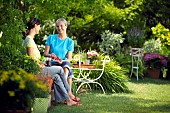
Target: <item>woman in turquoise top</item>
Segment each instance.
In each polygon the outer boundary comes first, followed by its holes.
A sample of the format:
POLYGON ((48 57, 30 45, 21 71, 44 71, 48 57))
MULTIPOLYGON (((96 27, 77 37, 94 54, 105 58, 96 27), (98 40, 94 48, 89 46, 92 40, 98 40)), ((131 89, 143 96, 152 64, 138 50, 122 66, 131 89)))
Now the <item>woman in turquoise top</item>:
MULTIPOLYGON (((38 64, 39 64, 40 68, 42 68, 42 71, 45 76, 47 72, 50 74, 54 81, 53 85, 55 98, 56 102, 58 102, 65 101, 67 106, 77 106, 81 105, 78 101, 74 101, 72 98, 72 93, 68 84, 67 80, 64 75, 64 71, 62 67, 61 66, 57 66, 45 67, 43 63, 39 62, 38 64)), ((34 41, 34 36, 39 33, 40 27, 40 23, 41 25, 40 19, 32 17, 28 23, 27 24, 27 30, 25 34, 24 32, 24 37, 26 37, 24 41, 23 40, 23 45, 26 49, 26 53, 30 56, 35 60, 39 60, 40 56, 40 53, 37 47, 37 46, 34 41)))
MULTIPOLYGON (((65 75, 68 80, 68 84, 69 84, 71 90, 72 83, 72 79, 73 75, 71 68, 70 70, 70 62, 72 59, 72 54, 74 50, 74 43, 72 39, 67 36, 67 21, 63 18, 61 18, 56 21, 56 26, 58 33, 59 34, 50 35, 47 39, 45 43, 45 47, 44 56, 49 57, 56 57, 56 56, 60 58, 62 60, 58 62, 56 61, 52 61, 52 65, 58 65, 62 67, 63 67, 65 75)), ((75 96, 73 94, 71 98, 76 101, 80 101, 80 98, 78 98, 75 96)))

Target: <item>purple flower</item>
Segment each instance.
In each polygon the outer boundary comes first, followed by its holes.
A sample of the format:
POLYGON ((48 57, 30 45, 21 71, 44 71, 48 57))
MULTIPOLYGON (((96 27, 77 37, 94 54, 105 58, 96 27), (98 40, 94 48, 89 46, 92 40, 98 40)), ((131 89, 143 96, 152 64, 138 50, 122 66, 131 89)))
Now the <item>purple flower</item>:
POLYGON ((146 65, 150 67, 151 68, 156 68, 164 66, 166 66, 168 61, 169 60, 165 59, 167 58, 159 54, 155 53, 145 53, 143 58, 146 65))

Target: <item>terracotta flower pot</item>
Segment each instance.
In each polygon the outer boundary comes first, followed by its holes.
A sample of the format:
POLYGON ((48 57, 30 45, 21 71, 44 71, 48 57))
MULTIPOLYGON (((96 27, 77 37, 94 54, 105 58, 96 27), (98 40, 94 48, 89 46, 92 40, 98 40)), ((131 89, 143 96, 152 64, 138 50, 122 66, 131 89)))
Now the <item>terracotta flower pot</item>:
POLYGON ((148 76, 148 77, 158 79, 160 76, 160 69, 152 68, 147 70, 148 76))

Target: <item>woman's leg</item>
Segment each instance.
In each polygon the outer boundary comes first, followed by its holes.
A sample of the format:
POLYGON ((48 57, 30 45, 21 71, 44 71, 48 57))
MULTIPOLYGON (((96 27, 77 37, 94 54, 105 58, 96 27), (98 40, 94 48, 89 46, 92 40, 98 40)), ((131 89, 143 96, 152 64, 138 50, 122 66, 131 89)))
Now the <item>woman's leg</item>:
POLYGON ((71 69, 70 68, 70 62, 65 61, 60 65, 63 67, 65 75, 67 78, 68 83, 70 87, 70 91, 69 95, 72 100, 76 101, 80 101, 80 98, 77 98, 77 97, 73 95, 72 90, 72 83, 73 73, 71 69))
POLYGON ((47 76, 47 74, 50 74, 52 77, 54 81, 53 80, 53 85, 55 96, 56 101, 59 102, 69 98, 68 93, 70 90, 70 88, 66 79, 64 75, 64 72, 62 67, 60 66, 53 66, 49 67, 44 67, 44 75, 47 76))
POLYGON ((55 74, 54 77, 53 85, 54 93, 55 98, 56 102, 60 102, 70 98, 68 95, 68 93, 65 88, 63 83, 59 75, 57 74, 55 74))
POLYGON ((66 100, 66 104, 69 106, 79 106, 80 104, 72 100, 69 95, 70 95, 70 89, 65 76, 64 77, 64 72, 62 67, 58 66, 54 66, 50 67, 45 67, 44 70, 44 75, 49 74, 53 77, 54 81, 53 85, 55 98, 56 100, 56 102, 60 102, 66 100))
MULTIPOLYGON (((61 66, 63 68, 64 72, 63 76, 64 74, 65 76, 67 79, 67 81, 68 83, 71 91, 72 87, 72 82, 73 74, 71 69, 70 68, 70 62, 66 61, 64 61, 64 63, 63 61, 61 65, 60 65, 56 63, 53 62, 53 66, 51 67, 55 67, 55 65, 61 66)), ((50 67, 45 67, 48 68, 50 67)), ((55 73, 54 71, 53 73, 55 73)))
POLYGON ((65 75, 67 79, 69 74, 69 69, 67 67, 63 67, 64 71, 64 75, 65 75))
POLYGON ((67 80, 65 76, 64 77, 64 72, 62 67, 60 66, 52 66, 50 67, 45 67, 44 70, 44 74, 47 74, 48 73, 53 76, 53 75, 57 74, 60 75, 61 80, 62 80, 65 87, 68 93, 69 97, 73 100, 78 102, 79 100, 80 102, 80 98, 78 98, 75 96, 73 94, 71 90, 72 82, 72 75, 73 77, 72 73, 71 75, 72 71, 71 69, 70 72, 71 76, 70 74, 67 80))
POLYGON ((55 94, 54 93, 56 101, 57 102, 66 101, 66 104, 69 106, 78 106, 82 105, 80 104, 79 103, 72 100, 69 96, 67 92, 61 79, 59 75, 55 74, 57 75, 54 75, 54 81, 53 86, 55 94))
POLYGON ((56 75, 57 73, 59 75, 68 93, 70 91, 70 87, 65 76, 64 77, 64 72, 62 67, 60 66, 52 66, 50 67, 45 67, 44 70, 44 75, 47 75, 48 73, 54 78, 56 75))

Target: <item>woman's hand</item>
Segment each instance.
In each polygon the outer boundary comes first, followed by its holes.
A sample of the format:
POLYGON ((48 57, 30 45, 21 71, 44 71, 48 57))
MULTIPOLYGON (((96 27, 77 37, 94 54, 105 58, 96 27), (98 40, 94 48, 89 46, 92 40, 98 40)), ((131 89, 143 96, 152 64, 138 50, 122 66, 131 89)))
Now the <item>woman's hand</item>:
POLYGON ((39 62, 38 64, 41 69, 45 67, 44 63, 43 62, 39 62))
POLYGON ((50 58, 53 58, 58 57, 53 53, 49 55, 52 57, 50 58))
POLYGON ((52 52, 51 57, 52 59, 56 61, 60 64, 62 64, 62 60, 53 53, 52 52))

